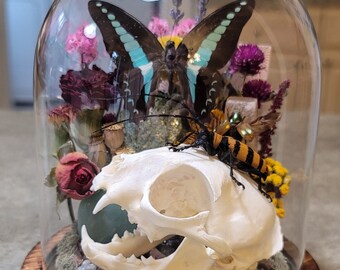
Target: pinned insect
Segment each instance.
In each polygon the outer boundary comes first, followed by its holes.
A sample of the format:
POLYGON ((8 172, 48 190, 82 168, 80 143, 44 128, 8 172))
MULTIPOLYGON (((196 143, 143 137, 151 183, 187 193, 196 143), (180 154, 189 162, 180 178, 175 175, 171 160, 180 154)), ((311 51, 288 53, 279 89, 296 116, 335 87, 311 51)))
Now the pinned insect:
MULTIPOLYGON (((236 184, 244 188, 244 185, 235 178, 233 172, 234 168, 248 173, 257 183, 259 191, 267 198, 271 200, 263 187, 263 183, 268 175, 267 170, 266 161, 253 149, 240 140, 249 139, 249 134, 243 136, 239 128, 242 123, 242 117, 238 112, 232 113, 230 117, 221 117, 222 111, 218 110, 212 110, 212 114, 210 123, 204 123, 184 102, 162 95, 153 95, 154 98, 159 98, 168 100, 181 105, 182 109, 180 114, 160 114, 148 115, 143 119, 152 118, 177 118, 183 120, 183 126, 189 131, 175 142, 169 143, 170 147, 169 149, 176 152, 184 151, 185 149, 202 147, 210 156, 217 156, 220 161, 230 166, 230 176, 236 184)), ((136 121, 136 117, 123 120, 113 124, 117 124, 129 121, 136 121)), ((259 121, 260 117, 255 123, 259 121)))
POLYGON ((233 174, 233 169, 235 168, 248 173, 257 182, 259 191, 267 198, 270 200, 270 197, 263 188, 261 183, 267 178, 267 170, 266 161, 253 149, 241 141, 242 135, 237 131, 237 127, 242 121, 238 113, 233 113, 230 119, 233 120, 224 119, 216 126, 205 125, 198 117, 174 116, 172 117, 177 117, 184 118, 195 123, 197 128, 193 131, 190 132, 175 144, 171 144, 170 150, 178 152, 189 148, 202 147, 206 151, 208 155, 217 156, 219 160, 229 165, 230 167, 230 175, 236 184, 243 187, 245 186, 235 178, 233 174), (188 145, 181 145, 194 134, 195 139, 188 145))
POLYGON ((124 73, 124 79, 119 86, 122 96, 126 97, 130 111, 147 111, 152 106, 153 98, 148 94, 157 94, 162 85, 167 85, 162 91, 171 94, 177 93, 181 95, 184 101, 190 108, 195 110, 201 116, 207 115, 218 102, 218 97, 225 96, 227 92, 223 77, 218 70, 226 66, 236 48, 242 29, 252 15, 256 0, 238 0, 224 6, 200 21, 183 39, 176 49, 173 41, 168 41, 164 48, 153 33, 134 17, 118 7, 103 1, 96 0, 89 2, 89 13, 100 30, 108 53, 124 73))

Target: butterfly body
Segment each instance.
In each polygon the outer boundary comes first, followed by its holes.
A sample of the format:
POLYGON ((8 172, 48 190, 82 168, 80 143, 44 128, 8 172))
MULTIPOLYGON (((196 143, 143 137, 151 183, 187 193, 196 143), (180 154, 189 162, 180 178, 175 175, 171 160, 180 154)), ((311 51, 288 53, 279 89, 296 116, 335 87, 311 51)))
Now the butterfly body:
POLYGON ((111 55, 118 55, 120 59, 119 68, 125 71, 125 85, 120 86, 123 97, 126 95, 132 106, 136 106, 137 100, 143 97, 142 110, 146 110, 154 105, 149 94, 156 94, 161 91, 169 94, 180 93, 184 101, 190 108, 194 108, 199 115, 207 115, 219 102, 218 98, 225 95, 225 84, 219 70, 225 66, 231 57, 236 47, 242 29, 251 16, 255 5, 255 0, 238 0, 224 6, 205 18, 192 29, 183 39, 177 48, 172 40, 168 41, 164 48, 153 33, 134 17, 118 7, 103 1, 89 1, 89 13, 101 31, 107 52, 111 55))

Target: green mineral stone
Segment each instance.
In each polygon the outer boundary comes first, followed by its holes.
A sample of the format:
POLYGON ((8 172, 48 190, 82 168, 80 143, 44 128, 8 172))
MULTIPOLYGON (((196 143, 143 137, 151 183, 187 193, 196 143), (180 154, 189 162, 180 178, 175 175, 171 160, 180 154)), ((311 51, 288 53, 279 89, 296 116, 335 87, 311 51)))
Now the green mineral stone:
POLYGON ((96 214, 93 214, 93 210, 95 206, 99 200, 106 192, 102 190, 99 190, 93 195, 88 198, 82 200, 79 206, 78 213, 78 232, 81 236, 81 227, 86 224, 87 231, 90 237, 96 242, 105 244, 111 242, 111 240, 116 233, 120 237, 122 237, 125 231, 132 232, 137 226, 136 224, 132 224, 129 222, 127 213, 124 209, 123 211, 120 206, 115 204, 109 205, 96 214))

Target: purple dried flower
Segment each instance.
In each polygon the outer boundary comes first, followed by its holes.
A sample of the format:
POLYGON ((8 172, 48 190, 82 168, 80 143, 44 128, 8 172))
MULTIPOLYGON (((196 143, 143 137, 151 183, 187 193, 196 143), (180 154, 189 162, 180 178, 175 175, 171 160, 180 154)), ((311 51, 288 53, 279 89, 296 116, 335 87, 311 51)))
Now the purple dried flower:
POLYGON ((273 112, 275 112, 281 109, 283 103, 283 99, 286 94, 287 94, 287 90, 290 86, 290 82, 289 80, 285 80, 287 81, 283 81, 279 86, 279 89, 273 100, 273 103, 270 109, 273 112))
POLYGON ((209 1, 210 0, 199 0, 198 7, 198 15, 196 19, 197 19, 197 22, 200 22, 206 14, 207 8, 208 7, 206 7, 209 1))
POLYGON ((94 64, 93 69, 86 68, 80 71, 69 70, 66 74, 61 76, 60 81, 60 87, 62 91, 62 97, 67 103, 71 104, 74 108, 79 110, 84 109, 96 109, 94 108, 108 109, 109 105, 114 98, 117 94, 116 87, 112 83, 112 74, 108 74, 96 66, 94 64))
POLYGON ((238 72, 245 75, 256 75, 263 68, 262 65, 265 59, 264 53, 261 50, 257 45, 249 44, 245 44, 238 47, 234 53, 230 61, 230 65, 227 71, 231 74, 234 74, 238 72))
MULTIPOLYGON (((272 137, 275 133, 276 127, 276 123, 271 129, 267 130, 260 134, 260 137, 259 142, 261 146, 261 148, 259 152, 260 155, 264 157, 268 157, 272 156, 272 137)), ((283 104, 283 99, 284 97, 287 93, 287 89, 288 89, 290 85, 290 80, 285 80, 287 81, 283 81, 279 86, 279 89, 273 100, 272 106, 271 107, 268 114, 273 113, 274 113, 280 110, 283 104)))
POLYGON ((260 134, 259 142, 261 146, 259 153, 263 158, 271 157, 272 155, 272 137, 275 133, 275 128, 273 128, 265 131, 260 134))
POLYGON ((272 88, 270 84, 266 81, 262 80, 252 80, 248 82, 243 86, 243 96, 246 97, 250 97, 257 98, 259 102, 258 103, 260 108, 261 101, 262 102, 266 101, 269 99, 272 92, 272 88))
POLYGON ((175 8, 171 9, 170 14, 171 17, 174 21, 174 25, 177 25, 179 22, 184 16, 184 13, 178 8, 181 6, 182 2, 182 0, 172 0, 174 7, 175 8))

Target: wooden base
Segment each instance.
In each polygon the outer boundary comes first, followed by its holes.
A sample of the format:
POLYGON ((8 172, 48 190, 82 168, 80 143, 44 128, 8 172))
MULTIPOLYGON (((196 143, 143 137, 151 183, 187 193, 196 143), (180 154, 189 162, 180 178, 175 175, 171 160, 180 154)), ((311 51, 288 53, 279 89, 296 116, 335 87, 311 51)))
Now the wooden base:
MULTIPOLYGON (((37 243, 28 254, 25 259, 22 265, 21 270, 47 270, 42 258, 41 248, 40 243, 37 243)), ((304 259, 303 264, 300 270, 320 270, 316 262, 310 254, 309 254, 306 250, 304 259)), ((66 232, 70 231, 71 227, 69 226, 67 227, 66 227, 51 238, 47 245, 47 249, 51 250, 55 248, 57 244, 62 238, 65 234, 66 232)))

